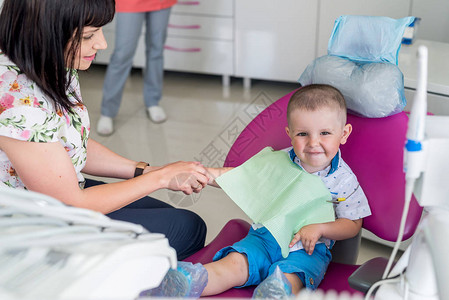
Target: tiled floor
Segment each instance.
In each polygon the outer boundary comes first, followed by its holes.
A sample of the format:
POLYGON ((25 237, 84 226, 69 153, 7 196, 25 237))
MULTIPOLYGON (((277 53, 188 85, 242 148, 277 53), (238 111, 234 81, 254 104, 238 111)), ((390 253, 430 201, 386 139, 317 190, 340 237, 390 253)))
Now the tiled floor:
MULTIPOLYGON (((147 161, 154 165, 160 165, 179 160, 203 160, 208 157, 212 163, 219 162, 213 156, 219 154, 225 154, 229 148, 219 136, 237 115, 243 123, 248 123, 250 119, 244 111, 257 109, 272 102, 296 88, 296 84, 253 80, 251 90, 245 90, 241 79, 233 78, 229 89, 223 89, 220 76, 166 72, 164 84, 163 98, 160 104, 167 111, 168 119, 164 124, 154 124, 147 118, 142 97, 142 78, 140 69, 133 69, 126 86, 120 111, 115 120, 115 133, 108 137, 101 137, 95 131, 100 112, 100 106, 105 66, 94 65, 88 71, 80 74, 82 96, 89 110, 91 122, 91 137, 120 154, 135 160, 147 161), (218 149, 210 150, 211 143, 218 149)), ((211 241, 229 219, 238 218, 249 220, 243 212, 219 189, 208 187, 198 197, 186 197, 181 193, 157 191, 152 196, 175 205, 186 207, 196 212, 206 221, 208 228, 207 242, 211 241)), ((378 256, 389 256, 391 248, 367 240, 363 240, 358 263, 362 263, 370 258, 378 256)))

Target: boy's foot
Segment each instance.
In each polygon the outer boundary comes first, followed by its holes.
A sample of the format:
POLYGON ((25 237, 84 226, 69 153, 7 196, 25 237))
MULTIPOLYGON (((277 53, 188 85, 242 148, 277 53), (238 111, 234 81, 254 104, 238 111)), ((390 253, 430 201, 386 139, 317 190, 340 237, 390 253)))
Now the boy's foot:
POLYGON ((105 116, 101 115, 99 121, 98 119, 97 128, 97 133, 100 135, 104 136, 108 136, 112 134, 114 130, 113 125, 113 119, 110 117, 105 116))
POLYGON ((161 106, 151 106, 147 108, 148 115, 150 119, 153 123, 160 123, 165 122, 167 118, 166 114, 164 110, 161 106))
POLYGON ((269 299, 282 299, 288 297, 292 294, 292 288, 290 283, 280 269, 276 266, 276 270, 262 282, 260 283, 254 291, 252 298, 269 299))
POLYGON ((169 270, 158 287, 145 291, 140 294, 141 297, 178 297, 199 298, 202 292, 206 286, 208 281, 208 277, 207 270, 200 263, 194 264, 187 262, 178 262, 178 266, 176 270, 172 269, 169 270))

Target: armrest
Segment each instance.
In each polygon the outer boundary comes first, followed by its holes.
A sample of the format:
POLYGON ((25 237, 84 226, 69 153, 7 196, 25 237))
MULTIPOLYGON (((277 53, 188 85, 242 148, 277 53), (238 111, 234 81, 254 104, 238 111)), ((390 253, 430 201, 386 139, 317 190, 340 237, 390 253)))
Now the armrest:
POLYGON ((348 279, 348 282, 351 288, 355 289, 364 293, 366 293, 373 284, 378 281, 382 279, 382 276, 388 262, 388 259, 382 257, 378 257, 370 260, 361 265, 348 279))
POLYGON ((344 264, 349 264, 353 265, 356 264, 357 258, 359 253, 361 238, 361 230, 355 237, 349 239, 337 241, 331 250, 332 256, 332 262, 344 264))

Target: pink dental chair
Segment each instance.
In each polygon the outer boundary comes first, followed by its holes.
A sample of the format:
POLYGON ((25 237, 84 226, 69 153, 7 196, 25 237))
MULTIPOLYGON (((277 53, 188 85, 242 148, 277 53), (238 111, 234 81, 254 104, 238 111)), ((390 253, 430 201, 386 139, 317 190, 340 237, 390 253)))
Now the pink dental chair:
MULTIPOLYGON (((363 227, 383 239, 390 241, 396 241, 404 202, 405 186, 405 179, 403 171, 403 154, 408 118, 404 112, 392 116, 383 118, 365 118, 348 114, 348 123, 352 124, 353 131, 346 144, 341 147, 342 157, 357 176, 360 184, 363 188, 371 207, 372 215, 364 219, 363 227)), ((290 140, 285 132, 286 123, 286 108, 293 91, 273 103, 263 111, 246 127, 235 141, 228 154, 224 166, 238 166, 244 162, 266 146, 279 150, 290 146, 290 140)), ((359 267, 356 263, 360 241, 360 234, 354 238, 337 242, 331 251, 333 259, 318 289, 326 290, 347 291, 351 293, 362 293, 350 287, 348 277, 359 267)), ((213 256, 219 249, 232 244, 245 236, 248 231, 250 224, 242 220, 235 219, 228 222, 214 240, 208 245, 197 253, 189 257, 186 261, 206 263, 211 262, 213 256)), ((413 235, 421 216, 422 208, 412 199, 404 234, 404 241, 413 235)), ((240 289, 231 289, 214 297, 251 297, 255 287, 249 287, 240 289)), ((381 268, 385 260, 378 262, 381 268)))

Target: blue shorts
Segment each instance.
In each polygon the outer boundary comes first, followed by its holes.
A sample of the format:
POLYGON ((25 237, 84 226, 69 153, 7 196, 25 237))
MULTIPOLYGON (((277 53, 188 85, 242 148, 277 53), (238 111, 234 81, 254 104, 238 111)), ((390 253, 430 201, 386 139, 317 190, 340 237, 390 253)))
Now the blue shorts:
POLYGON ((257 285, 274 272, 277 265, 283 273, 296 273, 301 280, 304 287, 315 290, 322 280, 329 264, 331 260, 331 253, 324 243, 316 244, 313 254, 309 256, 304 249, 290 252, 287 258, 282 257, 281 250, 277 242, 268 230, 264 227, 255 230, 251 228, 247 236, 243 239, 230 246, 224 248, 215 254, 213 261, 218 260, 226 256, 231 252, 237 252, 246 255, 249 265, 249 276, 248 280, 242 287, 253 285, 257 285))

